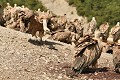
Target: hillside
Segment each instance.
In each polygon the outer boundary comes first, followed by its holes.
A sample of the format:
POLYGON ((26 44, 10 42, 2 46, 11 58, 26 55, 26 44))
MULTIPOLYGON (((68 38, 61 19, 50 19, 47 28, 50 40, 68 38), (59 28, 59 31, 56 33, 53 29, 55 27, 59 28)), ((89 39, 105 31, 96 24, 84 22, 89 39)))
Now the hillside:
POLYGON ((52 41, 49 40, 43 41, 43 45, 40 44, 36 42, 37 43, 28 42, 28 40, 30 37, 30 35, 28 34, 23 33, 9 29, 8 29, 1 27, 0 28, 0 80, 36 80, 53 80, 64 75, 65 73, 65 71, 64 70, 58 71, 62 68, 63 64, 67 63, 72 61, 72 54, 70 45, 67 45, 63 43, 52 41), (57 66, 60 65, 62 66, 57 66))
POLYGON ((0 27, 0 80, 72 80, 91 79, 103 79, 105 78, 111 80, 116 79, 120 79, 120 75, 119 75, 114 72, 113 72, 112 56, 109 54, 103 53, 100 59, 99 60, 99 64, 98 64, 101 69, 99 69, 103 72, 99 72, 96 74, 97 73, 79 74, 80 75, 73 77, 75 78, 70 78, 67 76, 65 75, 72 75, 70 66, 74 58, 74 56, 73 51, 74 51, 72 46, 67 44, 56 41, 45 39, 46 37, 43 38, 43 44, 37 42, 33 42, 29 41, 29 39, 31 35, 29 34, 22 33, 11 29, 3 28, 5 27, 0 27), (105 68, 103 67, 107 67, 108 68, 105 68))
POLYGON ((44 6, 48 9, 52 11, 54 13, 58 15, 62 15, 67 14, 67 18, 71 19, 78 18, 77 12, 75 7, 69 6, 69 4, 64 0, 38 0, 41 1, 44 6))
POLYGON ((78 15, 85 16, 89 19, 87 20, 91 20, 94 15, 95 19, 96 17, 97 23, 98 28, 102 23, 107 22, 108 22, 111 27, 115 25, 116 25, 116 23, 120 21, 120 15, 119 17, 120 11, 120 5, 119 0, 68 0, 68 3, 71 5, 75 6, 77 11, 78 15))

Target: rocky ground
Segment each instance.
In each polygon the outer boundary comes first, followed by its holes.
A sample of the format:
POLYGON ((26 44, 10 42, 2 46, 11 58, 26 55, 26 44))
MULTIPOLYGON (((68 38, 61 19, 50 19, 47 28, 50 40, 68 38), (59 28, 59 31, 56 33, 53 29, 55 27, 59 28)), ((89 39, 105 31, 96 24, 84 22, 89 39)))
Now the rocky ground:
POLYGON ((120 75, 114 72, 113 69, 112 59, 112 55, 110 54, 103 53, 99 60, 99 68, 96 70, 99 72, 95 72, 95 70, 89 69, 91 70, 86 73, 80 74, 74 74, 71 70, 71 64, 74 59, 74 55, 73 52, 74 50, 72 46, 67 44, 56 41, 45 39, 47 37, 44 37, 42 42, 37 42, 29 40, 29 39, 31 35, 29 34, 21 33, 21 32, 10 29, 4 28, 5 27, 0 27, 0 80, 97 80, 120 80, 120 75))

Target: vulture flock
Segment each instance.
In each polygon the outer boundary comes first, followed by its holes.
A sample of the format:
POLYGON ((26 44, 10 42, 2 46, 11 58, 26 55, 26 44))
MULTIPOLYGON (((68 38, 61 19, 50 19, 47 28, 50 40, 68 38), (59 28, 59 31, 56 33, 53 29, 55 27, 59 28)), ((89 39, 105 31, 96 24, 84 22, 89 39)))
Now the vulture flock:
MULTIPOLYGON (((90 67, 95 68, 97 68, 97 61, 100 57, 102 52, 103 52, 103 48, 105 48, 105 50, 113 55, 113 62, 115 67, 115 71, 118 72, 120 72, 120 57, 119 53, 120 47, 120 26, 119 22, 114 26, 110 29, 109 24, 108 22, 101 24, 98 29, 96 28, 97 22, 94 16, 90 22, 88 22, 86 17, 80 17, 77 19, 70 20, 66 18, 66 14, 65 14, 62 16, 58 16, 54 14, 50 11, 49 10, 46 12, 42 11, 39 9, 35 11, 31 10, 23 5, 24 6, 18 6, 15 3, 13 8, 8 2, 7 5, 3 10, 3 14, 0 14, 0 25, 4 27, 14 29, 25 33, 29 33, 33 36, 29 39, 35 39, 35 41, 38 37, 41 43, 42 39, 42 37, 47 34, 50 35, 49 39, 60 41, 69 44, 73 45, 75 50, 74 54, 75 59, 72 65, 72 70, 78 73, 82 73, 82 72, 90 67)), ((0 4, 0 8, 2 7, 0 4)))

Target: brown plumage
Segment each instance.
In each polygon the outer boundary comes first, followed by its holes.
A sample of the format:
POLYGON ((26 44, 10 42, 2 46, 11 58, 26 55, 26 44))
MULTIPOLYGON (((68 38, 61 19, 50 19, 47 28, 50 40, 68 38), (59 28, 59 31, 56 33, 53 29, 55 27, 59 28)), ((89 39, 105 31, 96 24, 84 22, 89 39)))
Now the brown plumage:
POLYGON ((36 15, 34 14, 33 14, 30 19, 30 22, 29 27, 27 31, 28 33, 29 31, 32 35, 32 38, 34 35, 37 39, 37 36, 40 37, 41 41, 43 36, 44 36, 44 32, 43 25, 42 23, 38 23, 40 22, 35 19, 36 15), (36 35, 37 30, 39 33, 39 35, 36 35))
POLYGON ((52 38, 54 40, 66 43, 71 44, 75 42, 75 41, 79 39, 79 35, 73 32, 65 30, 66 31, 58 31, 54 32, 50 38, 52 38))
POLYGON ((58 21, 58 20, 57 16, 52 16, 48 21, 48 27, 50 30, 51 31, 55 31, 59 29, 57 21, 58 21))
POLYGON ((111 28, 109 36, 111 36, 113 38, 113 42, 117 42, 120 37, 120 26, 115 26, 111 28))
POLYGON ((116 45, 118 46, 114 46, 113 49, 113 61, 115 69, 116 72, 120 73, 120 45, 116 45))
POLYGON ((108 22, 105 23, 100 25, 99 29, 102 34, 102 39, 103 41, 107 41, 107 40, 109 33, 109 26, 108 22))
POLYGON ((61 30, 64 30, 67 22, 66 14, 63 15, 65 16, 61 16, 59 17, 57 22, 61 30))
POLYGON ((96 28, 97 22, 95 18, 96 17, 92 17, 92 19, 89 23, 88 32, 89 30, 90 35, 93 34, 94 34, 96 28))
POLYGON ((114 67, 116 72, 120 73, 120 39, 119 41, 120 37, 120 22, 117 22, 117 24, 111 28, 108 40, 110 42, 112 42, 112 49, 108 49, 107 53, 108 52, 109 52, 113 54, 113 59, 114 67))
POLYGON ((74 24, 76 33, 80 35, 82 38, 83 36, 83 26, 82 26, 80 21, 77 19, 75 19, 73 23, 74 24))
POLYGON ((77 72, 82 73, 82 71, 89 67, 90 66, 95 67, 93 68, 97 68, 97 61, 99 58, 101 54, 103 47, 105 44, 103 44, 99 38, 100 37, 100 33, 98 30, 98 33, 97 31, 94 39, 90 37, 86 37, 84 42, 84 39, 80 42, 81 43, 76 46, 76 51, 75 54, 76 52, 74 63, 73 61, 72 69, 77 72), (97 37, 98 35, 98 39, 97 37))
POLYGON ((108 49, 107 52, 111 53, 113 56, 113 60, 114 68, 115 72, 120 73, 120 44, 119 43, 116 43, 109 45, 113 48, 108 49))
POLYGON ((59 31, 57 32, 52 36, 53 40, 62 41, 60 42, 70 43, 71 39, 71 32, 69 31, 59 31))
POLYGON ((76 32, 76 30, 75 26, 73 22, 70 21, 66 23, 65 29, 66 29, 72 32, 76 32))
POLYGON ((114 31, 116 32, 113 32, 114 38, 113 36, 113 41, 117 42, 120 36, 120 26, 116 27, 116 29, 114 31))
POLYGON ((88 35, 92 35, 92 37, 96 29, 97 22, 94 16, 91 21, 88 23, 83 24, 85 25, 81 25, 84 27, 83 32, 83 36, 88 35))
POLYGON ((77 55, 75 57, 75 61, 73 63, 73 67, 72 67, 74 71, 79 71, 77 72, 82 73, 83 70, 87 68, 91 65, 93 65, 91 66, 96 68, 97 66, 97 59, 100 57, 102 49, 100 47, 98 43, 99 42, 94 41, 92 42, 85 43, 87 44, 83 46, 80 47, 82 48, 77 51, 77 55))

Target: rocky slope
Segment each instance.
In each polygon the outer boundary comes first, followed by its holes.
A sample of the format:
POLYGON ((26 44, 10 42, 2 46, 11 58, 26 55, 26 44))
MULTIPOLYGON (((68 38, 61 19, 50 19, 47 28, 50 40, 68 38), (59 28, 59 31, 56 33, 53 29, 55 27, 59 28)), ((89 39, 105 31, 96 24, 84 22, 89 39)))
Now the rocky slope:
POLYGON ((113 73, 112 65, 113 67, 112 60, 112 56, 107 54, 103 53, 99 61, 100 72, 96 73, 90 73, 92 72, 85 74, 80 74, 76 76, 73 76, 75 78, 71 78, 67 76, 67 75, 71 76, 73 74, 70 67, 72 62, 74 58, 73 55, 74 57, 73 51, 74 51, 72 46, 67 44, 56 41, 45 39, 46 37, 42 38, 44 39, 42 43, 37 42, 29 40, 30 36, 30 34, 28 34, 22 33, 11 29, 3 28, 5 27, 0 27, 0 80, 69 80, 94 79, 101 79, 101 80, 105 79, 112 80, 116 79, 120 79, 120 75, 119 75, 114 72, 113 73), (108 68, 109 66, 111 68, 108 68), (106 66, 107 68, 105 68, 106 66))
POLYGON ((42 42, 43 44, 36 42, 29 42, 30 35, 28 34, 23 33, 9 29, 8 29, 1 27, 0 28, 0 80, 36 80, 53 80, 58 78, 62 78, 63 76, 62 71, 65 75, 65 70, 57 71, 63 67, 57 67, 60 63, 61 65, 66 62, 67 63, 72 61, 72 55, 68 55, 71 54, 72 54, 69 45, 67 45, 63 43, 47 40, 42 42), (59 71, 59 75, 58 73, 59 71))
POLYGON ((75 7, 69 6, 69 4, 64 0, 38 0, 41 1, 46 8, 50 10, 54 13, 58 15, 62 15, 61 16, 65 14, 67 14, 67 18, 71 19, 78 18, 77 12, 75 7))

